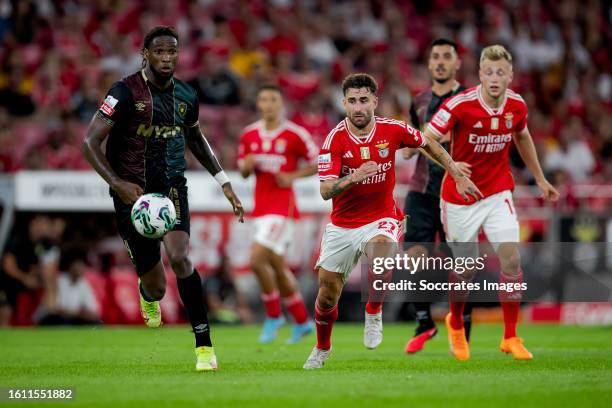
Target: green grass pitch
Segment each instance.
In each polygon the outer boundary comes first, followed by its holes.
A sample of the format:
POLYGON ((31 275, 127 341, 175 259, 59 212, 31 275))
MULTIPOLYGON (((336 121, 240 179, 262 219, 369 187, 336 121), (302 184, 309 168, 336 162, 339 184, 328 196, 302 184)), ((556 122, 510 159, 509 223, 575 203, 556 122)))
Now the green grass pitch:
POLYGON ((239 406, 291 407, 295 406, 406 407, 456 406, 483 407, 609 406, 612 399, 612 328, 586 328, 543 325, 520 327, 520 333, 535 356, 533 361, 517 362, 497 350, 503 327, 499 325, 478 325, 473 328, 472 359, 463 363, 455 361, 449 356, 446 335, 443 329, 420 355, 407 356, 403 352, 404 344, 414 328, 410 325, 385 325, 383 345, 371 352, 362 346, 362 325, 336 324, 333 337, 334 353, 322 371, 304 372, 301 367, 314 343, 314 336, 297 345, 284 345, 290 328, 284 328, 276 344, 261 346, 256 343, 260 327, 213 327, 213 335, 220 367, 217 373, 195 373, 191 332, 183 326, 154 330, 142 328, 28 329, 0 330, 0 387, 71 387, 75 389, 75 401, 60 403, 33 403, 0 401, 0 406, 137 407, 216 407, 239 406))

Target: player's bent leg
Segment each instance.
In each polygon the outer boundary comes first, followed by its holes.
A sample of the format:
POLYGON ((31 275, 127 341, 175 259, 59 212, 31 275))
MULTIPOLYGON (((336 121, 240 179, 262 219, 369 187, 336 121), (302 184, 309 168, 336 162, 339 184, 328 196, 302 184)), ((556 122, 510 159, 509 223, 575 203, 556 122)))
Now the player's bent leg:
POLYGON ((515 359, 524 360, 532 359, 533 355, 524 347, 522 339, 518 337, 516 331, 522 296, 521 284, 523 280, 519 247, 520 231, 518 220, 510 191, 504 191, 491 197, 491 210, 484 225, 484 230, 497 252, 501 264, 500 283, 513 288, 512 290, 499 290, 499 296, 504 318, 504 335, 500 347, 501 351, 512 354, 515 359))
POLYGON ((301 340, 301 339, 314 331, 314 322, 310 319, 296 280, 292 272, 286 266, 284 256, 276 253, 272 253, 271 258, 271 262, 280 294, 287 309, 293 319, 292 333, 290 338, 286 342, 293 345, 301 340))
MULTIPOLYGON (((373 293, 369 291, 369 299, 366 305, 365 315, 364 334, 363 340, 364 346, 368 349, 375 349, 382 343, 383 335, 382 307, 384 299, 385 293, 381 292, 373 293)), ((385 235, 376 235, 369 240, 366 245, 365 253, 371 264, 375 258, 393 257, 397 251, 397 242, 393 239, 385 235)), ((389 283, 392 278, 392 270, 385 270, 382 274, 375 277, 389 283)), ((371 281, 368 288, 373 288, 371 281)))
MULTIPOLYGON (((455 258, 474 258, 478 256, 478 245, 477 240, 478 232, 485 221, 487 213, 483 208, 484 200, 470 205, 457 205, 440 200, 441 218, 446 234, 447 244, 455 258)), ((467 340, 463 318, 466 301, 469 295, 469 290, 449 290, 450 313, 445 317, 445 324, 448 332, 450 352, 456 359, 461 361, 470 359, 470 352, 467 340)), ((466 270, 460 274, 454 271, 449 274, 449 282, 457 284, 464 282, 469 282, 474 278, 475 270, 466 270)))
POLYGON ((160 241, 148 239, 137 233, 129 220, 118 219, 118 227, 127 251, 139 277, 139 281, 138 285, 140 297, 140 306, 141 314, 145 323, 149 327, 156 328, 162 325, 161 309, 159 301, 162 299, 165 293, 166 285, 165 275, 160 253, 160 241))
POLYGON ((303 366, 304 369, 317 369, 322 368, 329 356, 332 348, 331 341, 331 336, 334 323, 338 316, 337 304, 344 284, 344 278, 342 273, 328 271, 320 267, 318 271, 319 283, 319 289, 315 303, 315 318, 317 337, 317 343, 303 366))
POLYGON ((162 326, 162 316, 161 312, 160 301, 164 296, 166 287, 166 281, 164 268, 162 262, 158 261, 156 265, 147 272, 140 276, 139 281, 140 307, 141 315, 146 325, 152 328, 158 328, 162 326))
POLYGON ((262 293, 261 297, 263 302, 266 316, 259 339, 259 343, 269 343, 273 341, 277 338, 279 328, 286 322, 281 312, 281 305, 279 292, 271 263, 272 250, 259 243, 255 242, 252 247, 250 262, 251 268, 254 272, 260 284, 262 293))
POLYGON ((497 251, 501 266, 500 283, 504 284, 507 290, 499 290, 499 297, 504 319, 504 335, 500 345, 501 352, 512 354, 514 359, 519 360, 529 360, 534 357, 526 348, 523 343, 523 339, 517 336, 517 327, 521 301, 522 297, 522 291, 520 287, 523 278, 520 258, 519 245, 516 243, 500 243, 497 251))
POLYGON ((164 238, 165 249, 174 272, 177 278, 177 283, 180 297, 187 312, 195 337, 196 371, 212 371, 217 369, 217 363, 210 335, 210 329, 200 275, 194 268, 188 256, 189 242, 189 235, 186 231, 175 230, 168 232, 164 238))

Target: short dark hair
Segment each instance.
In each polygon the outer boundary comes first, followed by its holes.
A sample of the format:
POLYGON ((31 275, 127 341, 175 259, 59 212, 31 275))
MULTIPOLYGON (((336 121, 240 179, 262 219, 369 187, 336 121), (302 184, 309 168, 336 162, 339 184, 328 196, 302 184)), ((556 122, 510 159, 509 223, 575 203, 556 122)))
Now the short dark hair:
POLYGON ((350 88, 360 89, 361 88, 368 88, 371 93, 375 95, 378 90, 378 85, 375 79, 371 75, 364 73, 349 74, 342 82, 342 87, 343 95, 346 95, 347 90, 350 88))
POLYGON ((439 46, 446 45, 451 46, 455 51, 458 55, 458 48, 456 42, 453 41, 447 38, 440 38, 433 40, 430 46, 430 51, 435 46, 439 46))
POLYGON ((150 30, 146 35, 144 39, 143 46, 143 50, 148 49, 153 40, 158 37, 164 36, 168 36, 172 37, 176 39, 178 44, 179 38, 178 33, 173 27, 165 26, 157 26, 150 30))
POLYGON ((283 94, 282 89, 278 85, 271 83, 265 83, 259 86, 258 86, 256 94, 258 96, 263 91, 273 91, 277 92, 282 96, 283 94))

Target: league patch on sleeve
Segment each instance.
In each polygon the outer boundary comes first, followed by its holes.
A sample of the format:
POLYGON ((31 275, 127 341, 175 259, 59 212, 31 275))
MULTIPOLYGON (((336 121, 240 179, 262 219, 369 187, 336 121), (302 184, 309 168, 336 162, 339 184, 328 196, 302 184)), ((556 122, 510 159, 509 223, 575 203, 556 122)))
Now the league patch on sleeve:
POLYGON ((118 100, 111 95, 108 95, 100 108, 100 112, 101 111, 108 116, 112 116, 114 114, 115 110, 114 108, 118 102, 118 100))
POLYGON ((444 109, 440 109, 435 115, 433 119, 434 122, 439 125, 442 126, 446 125, 450 119, 451 115, 449 112, 444 109))
POLYGON ((318 156, 318 172, 330 170, 332 168, 331 157, 331 153, 325 153, 327 154, 322 154, 318 156))
POLYGON ((325 153, 327 154, 322 154, 318 156, 318 163, 320 164, 327 163, 331 163, 331 153, 325 153))

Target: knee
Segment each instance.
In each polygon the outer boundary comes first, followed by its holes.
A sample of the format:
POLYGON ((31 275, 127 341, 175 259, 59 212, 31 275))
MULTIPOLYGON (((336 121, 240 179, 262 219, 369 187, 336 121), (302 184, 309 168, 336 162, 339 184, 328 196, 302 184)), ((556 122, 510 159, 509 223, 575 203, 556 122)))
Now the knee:
POLYGON ((180 248, 172 251, 167 252, 168 260, 173 269, 178 267, 182 267, 189 262, 188 255, 186 248, 180 248))
POLYGON ((325 310, 333 308, 338 302, 341 291, 341 286, 337 285, 326 285, 320 287, 317 298, 317 303, 320 308, 325 310))
POLYGON ((510 277, 518 276, 520 274, 521 266, 521 260, 519 252, 515 252, 505 257, 501 260, 502 268, 502 272, 506 275, 510 277))
POLYGON ((338 298, 332 294, 331 293, 320 290, 319 291, 317 298, 317 304, 319 308, 319 309, 326 310, 333 308, 337 304, 338 300, 338 298))

